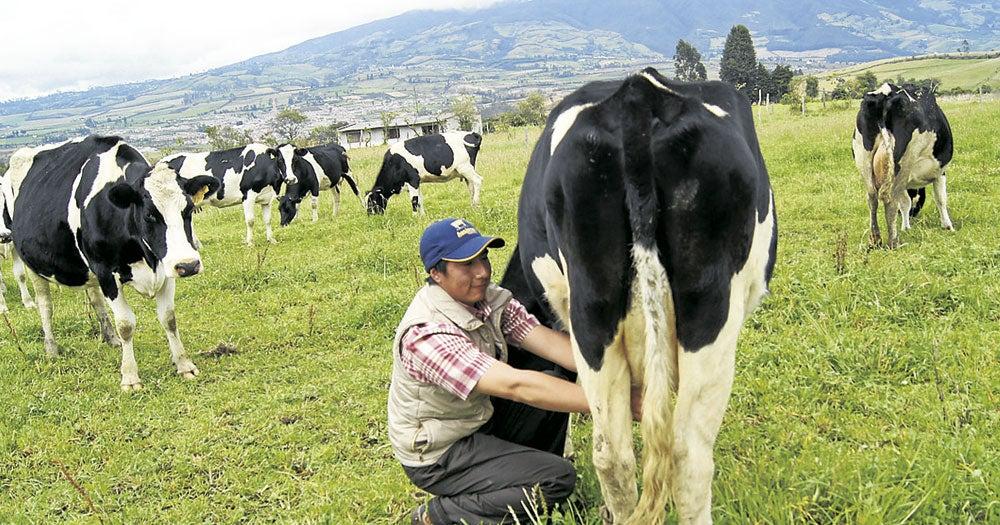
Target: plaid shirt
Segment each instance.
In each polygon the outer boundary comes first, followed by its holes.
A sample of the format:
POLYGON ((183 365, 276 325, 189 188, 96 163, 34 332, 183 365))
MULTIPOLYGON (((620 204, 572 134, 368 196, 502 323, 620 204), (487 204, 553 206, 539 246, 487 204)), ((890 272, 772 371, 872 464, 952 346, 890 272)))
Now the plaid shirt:
MULTIPOLYGON (((401 338, 401 364, 409 375, 417 381, 437 385, 465 401, 482 376, 498 360, 481 352, 467 334, 453 324, 447 323, 423 323, 412 326, 401 338)), ((501 330, 508 344, 519 345, 531 330, 540 325, 536 317, 526 311, 524 306, 515 299, 510 299, 501 317, 501 330)), ((478 304, 470 311, 481 320, 487 319, 491 312, 488 305, 478 304)))

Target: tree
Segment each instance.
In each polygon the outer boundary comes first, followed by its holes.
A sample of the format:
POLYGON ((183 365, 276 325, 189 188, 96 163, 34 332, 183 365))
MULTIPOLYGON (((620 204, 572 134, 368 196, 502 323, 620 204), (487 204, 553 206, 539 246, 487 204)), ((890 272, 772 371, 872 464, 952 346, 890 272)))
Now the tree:
POLYGON ((396 112, 387 111, 383 111, 379 113, 382 124, 383 130, 383 144, 387 144, 387 142, 389 135, 389 130, 392 126, 393 122, 397 116, 396 112))
POLYGON ((707 74, 704 66, 701 61, 701 55, 694 46, 681 39, 677 44, 675 54, 673 58, 675 63, 675 75, 677 79, 685 81, 701 81, 706 80, 707 74))
POLYGON ((862 96, 864 93, 873 91, 877 88, 878 80, 874 72, 870 71, 866 71, 866 72, 856 77, 856 80, 862 96))
POLYGON ((764 101, 757 98, 766 98, 767 94, 772 92, 771 77, 770 73, 762 63, 758 63, 753 72, 751 83, 752 89, 750 93, 750 101, 760 104, 764 101))
POLYGON ((812 76, 808 76, 805 80, 806 84, 805 88, 806 90, 806 96, 814 98, 817 97, 819 93, 818 88, 819 84, 818 79, 812 76))
POLYGON ((204 132, 207 136, 211 150, 216 151, 234 148, 254 142, 252 135, 248 130, 241 130, 228 126, 208 126, 204 128, 204 132))
POLYGON ((773 100, 780 100, 785 94, 789 92, 792 78, 794 77, 794 73, 791 68, 785 65, 777 65, 770 74, 770 93, 773 100))
POLYGON ((750 99, 750 92, 755 89, 754 80, 754 74, 756 70, 756 57, 752 39, 748 28, 742 25, 735 25, 731 30, 725 42, 723 54, 721 59, 720 78, 723 82, 729 83, 750 99))
POLYGON ((970 44, 967 39, 963 39, 961 46, 956 51, 968 53, 971 49, 971 48, 970 44))
POLYGON ((526 98, 516 103, 512 118, 511 124, 515 126, 536 125, 540 125, 544 124, 547 114, 547 101, 545 96, 538 90, 528 94, 526 98))
POLYGON ((277 115, 271 120, 270 130, 278 139, 288 143, 293 143, 297 141, 301 133, 308 118, 297 110, 290 108, 286 108, 279 111, 277 115))
POLYGON ((475 104, 475 99, 471 95, 467 96, 460 96, 453 99, 451 106, 451 110, 455 115, 459 122, 459 128, 463 131, 472 131, 476 121, 477 112, 475 104))
POLYGON ((327 144, 333 142, 339 143, 339 134, 338 129, 346 124, 342 122, 336 122, 328 125, 315 127, 310 130, 307 137, 307 142, 312 145, 327 144))

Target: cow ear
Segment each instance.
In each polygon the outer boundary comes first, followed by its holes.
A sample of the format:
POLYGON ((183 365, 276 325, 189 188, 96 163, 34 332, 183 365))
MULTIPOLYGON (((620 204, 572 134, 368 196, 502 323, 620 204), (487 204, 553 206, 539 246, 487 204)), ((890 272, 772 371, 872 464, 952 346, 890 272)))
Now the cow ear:
POLYGON ((305 156, 308 152, 305 148, 295 148, 294 151, 295 155, 301 156, 305 156))
POLYGON ((108 193, 109 200, 118 208, 126 209, 134 205, 140 205, 142 202, 142 195, 131 185, 124 181, 119 181, 112 186, 108 193))
POLYGON ((279 157, 279 153, 277 149, 273 148, 267 148, 265 152, 265 154, 274 159, 280 158, 279 157))
POLYGON ((200 204, 206 195, 215 192, 219 187, 220 183, 215 177, 200 175, 186 180, 182 184, 183 191, 192 198, 192 202, 196 205, 200 204))

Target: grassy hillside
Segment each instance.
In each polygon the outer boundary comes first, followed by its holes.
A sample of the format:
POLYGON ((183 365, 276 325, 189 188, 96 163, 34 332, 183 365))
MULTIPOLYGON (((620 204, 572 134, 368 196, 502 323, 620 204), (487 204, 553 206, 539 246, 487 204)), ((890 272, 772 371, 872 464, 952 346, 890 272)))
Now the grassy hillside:
MULTIPOLYGON (((330 196, 324 194, 319 223, 310 223, 305 209, 293 225, 276 231, 280 245, 244 248, 241 210, 209 210, 195 216, 207 271, 179 284, 177 303, 182 338, 203 374, 193 383, 176 378, 152 302, 128 293, 138 317, 136 352, 145 390, 129 396, 118 391, 120 352, 101 344, 81 290, 55 290, 55 334, 65 353, 56 360, 45 359, 37 314, 23 309, 11 284, 9 261, 3 261, 11 323, 20 339, 0 325, 0 522, 193 522, 400 523, 424 496, 411 485, 392 457, 386 437, 385 410, 392 332, 423 276, 416 250, 420 231, 431 219, 463 215, 488 232, 516 239, 516 202, 536 130, 486 135, 479 168, 485 179, 482 207, 471 209, 466 188, 458 182, 426 186, 427 218, 413 218, 403 200, 394 198, 385 217, 367 217, 358 201, 345 199, 340 217, 332 218, 330 196)), ((733 396, 717 445, 713 513, 718 523, 997 523, 1000 519, 999 413, 1000 253, 998 238, 1000 174, 994 135, 999 104, 944 103, 956 137, 956 156, 948 175, 954 232, 940 230, 933 203, 926 207, 897 251, 867 249, 867 207, 849 148, 853 108, 800 117, 780 107, 765 116, 759 134, 775 192, 779 221, 779 258, 770 296, 746 325, 740 343, 733 396)), ((588 423, 577 427, 580 512, 555 518, 554 523, 599 523, 599 494, 589 455, 588 423)), ((353 170, 370 188, 381 150, 352 150, 353 170)), ((505 248, 492 255, 498 281, 511 250, 505 248)))
POLYGON ((821 88, 832 89, 836 78, 841 77, 852 78, 869 71, 873 72, 880 81, 884 79, 894 79, 900 76, 917 79, 936 78, 941 80, 941 90, 960 88, 971 91, 988 84, 995 90, 1000 88, 1000 55, 993 54, 992 58, 979 57, 975 58, 923 58, 912 60, 900 60, 896 59, 866 63, 817 75, 820 80, 821 88))

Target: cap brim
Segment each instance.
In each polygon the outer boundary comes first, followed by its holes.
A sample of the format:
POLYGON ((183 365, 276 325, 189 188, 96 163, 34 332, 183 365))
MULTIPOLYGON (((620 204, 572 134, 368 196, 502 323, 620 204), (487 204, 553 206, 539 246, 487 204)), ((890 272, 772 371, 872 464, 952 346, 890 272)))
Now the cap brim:
POLYGON ((498 237, 480 236, 470 240, 457 249, 450 253, 446 257, 442 257, 441 260, 452 262, 466 262, 479 256, 482 252, 488 248, 500 248, 506 245, 504 239, 498 237))

